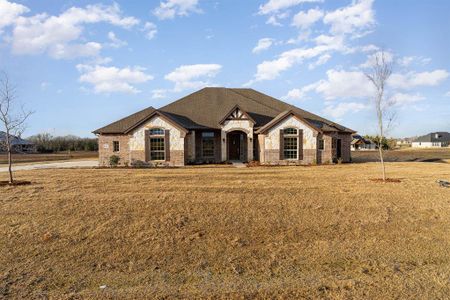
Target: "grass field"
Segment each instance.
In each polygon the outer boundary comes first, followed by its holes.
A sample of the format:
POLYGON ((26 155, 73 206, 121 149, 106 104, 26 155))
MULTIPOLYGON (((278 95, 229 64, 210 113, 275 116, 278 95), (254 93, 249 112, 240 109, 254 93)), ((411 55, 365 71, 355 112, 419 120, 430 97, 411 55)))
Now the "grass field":
POLYGON ((398 298, 441 299, 450 296, 450 190, 437 186, 436 179, 450 180, 450 163, 388 163, 388 177, 401 179, 400 183, 377 183, 370 180, 379 176, 379 166, 374 163, 305 167, 264 167, 237 169, 228 166, 149 170, 106 169, 42 170, 17 173, 18 179, 32 180, 32 186, 0 187, 0 298, 53 298, 58 299, 103 298, 135 299, 140 298, 302 298, 356 299, 367 298, 387 299, 398 298))
MULTIPOLYGON (((435 162, 443 162, 450 161, 450 148, 426 149, 408 148, 403 149, 387 151, 384 151, 384 157, 386 161, 391 162, 410 162, 414 161, 435 162)), ((372 162, 379 161, 379 155, 378 150, 374 151, 352 151, 352 161, 357 163, 362 162, 372 162)))
MULTIPOLYGON (((83 159, 94 159, 98 157, 98 152, 85 151, 75 152, 71 152, 65 152, 46 154, 13 154, 13 162, 18 164, 29 163, 41 162, 56 161, 64 160, 83 159)), ((6 154, 0 154, 0 164, 7 164, 8 159, 6 154)))

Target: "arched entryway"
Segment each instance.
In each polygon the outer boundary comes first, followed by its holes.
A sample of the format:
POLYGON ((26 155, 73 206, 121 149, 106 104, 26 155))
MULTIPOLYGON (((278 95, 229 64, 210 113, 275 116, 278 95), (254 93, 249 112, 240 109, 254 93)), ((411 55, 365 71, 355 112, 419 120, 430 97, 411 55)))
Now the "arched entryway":
POLYGON ((227 157, 229 161, 247 161, 247 150, 248 148, 247 135, 245 132, 238 130, 234 130, 227 133, 227 157))

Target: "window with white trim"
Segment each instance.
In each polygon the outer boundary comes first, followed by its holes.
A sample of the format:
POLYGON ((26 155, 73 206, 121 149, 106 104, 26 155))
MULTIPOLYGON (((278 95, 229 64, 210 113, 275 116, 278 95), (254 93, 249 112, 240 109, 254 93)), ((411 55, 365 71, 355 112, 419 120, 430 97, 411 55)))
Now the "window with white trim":
POLYGON ((283 132, 283 153, 284 159, 291 160, 297 160, 298 158, 298 130, 295 128, 285 128, 283 132))
POLYGON ((161 160, 165 160, 165 134, 164 129, 160 128, 154 128, 149 130, 149 134, 150 154, 150 160, 155 161, 161 160))

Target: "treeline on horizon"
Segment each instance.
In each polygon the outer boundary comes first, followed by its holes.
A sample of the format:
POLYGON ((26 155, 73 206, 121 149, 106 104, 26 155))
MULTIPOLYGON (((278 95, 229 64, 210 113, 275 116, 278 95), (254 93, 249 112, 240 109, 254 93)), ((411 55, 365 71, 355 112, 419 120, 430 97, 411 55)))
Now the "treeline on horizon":
POLYGON ((98 151, 98 142, 97 138, 83 138, 76 136, 72 135, 62 136, 53 136, 48 133, 44 133, 40 134, 37 134, 26 139, 35 144, 38 152, 43 153, 52 153, 64 151, 98 151))

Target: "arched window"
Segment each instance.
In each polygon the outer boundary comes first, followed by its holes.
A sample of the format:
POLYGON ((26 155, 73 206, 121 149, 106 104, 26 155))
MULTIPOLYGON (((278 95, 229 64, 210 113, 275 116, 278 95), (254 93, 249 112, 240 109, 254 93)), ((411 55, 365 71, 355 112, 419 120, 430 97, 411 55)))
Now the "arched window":
POLYGON ((165 160, 165 133, 164 129, 160 128, 153 128, 149 130, 149 134, 150 156, 150 160, 155 161, 161 160, 165 160))
POLYGON ((298 129, 294 128, 287 128, 283 130, 283 155, 284 159, 293 160, 297 160, 298 158, 298 143, 299 145, 298 136, 298 129))
POLYGON ((152 128, 154 129, 150 129, 149 134, 150 135, 164 135, 164 129, 160 128, 152 128))

